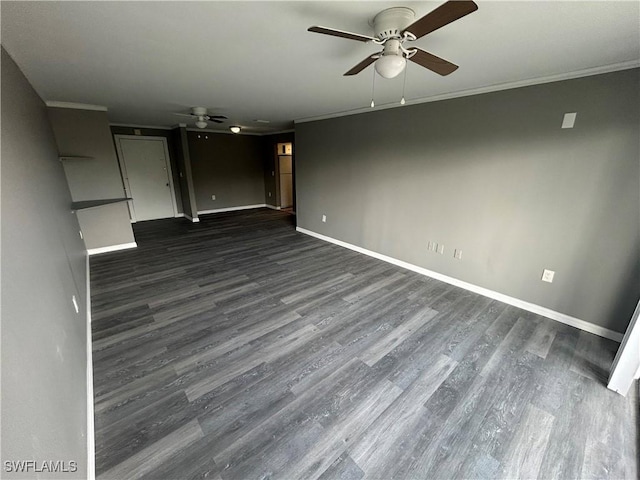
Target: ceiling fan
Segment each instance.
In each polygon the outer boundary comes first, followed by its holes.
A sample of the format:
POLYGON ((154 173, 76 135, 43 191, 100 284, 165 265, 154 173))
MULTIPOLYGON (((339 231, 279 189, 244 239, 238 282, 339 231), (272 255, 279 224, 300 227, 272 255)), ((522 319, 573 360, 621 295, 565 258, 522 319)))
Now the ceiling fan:
POLYGON ((224 120, 228 120, 226 116, 218 115, 209 115, 206 108, 202 107, 194 107, 191 109, 191 113, 187 114, 179 113, 175 113, 176 115, 192 117, 195 117, 196 119, 195 125, 199 128, 207 128, 207 120, 216 123, 223 123, 224 120))
POLYGON ((415 14, 413 10, 405 7, 395 7, 384 10, 376 15, 373 20, 374 37, 320 26, 310 26, 309 31, 383 46, 383 50, 366 58, 348 71, 343 75, 348 76, 357 74, 374 62, 376 72, 385 78, 394 78, 404 70, 407 59, 440 75, 445 76, 456 70, 458 66, 454 64, 416 47, 406 47, 405 43, 414 41, 442 27, 475 11, 479 8, 474 1, 450 0, 424 16, 418 20, 414 20, 415 14))

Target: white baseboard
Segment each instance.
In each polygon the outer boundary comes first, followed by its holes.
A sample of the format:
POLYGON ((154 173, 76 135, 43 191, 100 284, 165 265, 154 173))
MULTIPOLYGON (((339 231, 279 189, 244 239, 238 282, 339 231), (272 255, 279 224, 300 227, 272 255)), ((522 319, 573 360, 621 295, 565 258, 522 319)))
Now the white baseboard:
POLYGON ((265 204, 266 207, 274 210, 281 210, 281 207, 273 206, 275 205, 265 204))
POLYGON ((198 217, 191 217, 191 216, 187 214, 183 214, 183 217, 189 220, 194 223, 198 223, 200 221, 198 217))
POLYGON ((198 215, 210 214, 228 212, 244 210, 250 209, 263 208, 268 206, 264 204, 259 204, 239 206, 208 210, 198 211, 198 215))
POLYGON ((87 400, 87 478, 90 480, 95 480, 95 436, 94 413, 93 367, 92 358, 91 300, 90 279, 90 265, 89 254, 86 257, 86 326, 87 330, 86 337, 86 347, 87 351, 86 356, 87 365, 86 376, 87 400))
POLYGON ((295 227, 297 231, 314 237, 401 267, 444 282, 505 303, 557 321, 617 342, 622 342, 623 334, 562 313, 497 292, 445 275, 370 250, 299 227, 295 227))
POLYGON ((185 217, 185 214, 183 213, 179 213, 175 215, 175 218, 178 218, 185 217))
POLYGON ((122 244, 104 247, 101 247, 87 250, 88 255, 92 255, 111 252, 128 249, 134 248, 138 247, 136 242, 132 242, 130 243, 122 244))

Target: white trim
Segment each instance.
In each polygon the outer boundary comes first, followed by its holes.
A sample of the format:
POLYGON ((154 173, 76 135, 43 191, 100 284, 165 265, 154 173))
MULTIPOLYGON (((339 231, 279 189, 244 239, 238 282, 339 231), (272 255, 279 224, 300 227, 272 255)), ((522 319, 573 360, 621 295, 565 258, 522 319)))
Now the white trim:
POLYGON ((251 209, 263 208, 268 206, 265 204, 257 204, 253 205, 249 205, 230 207, 217 209, 198 211, 198 215, 199 215, 228 212, 235 211, 251 209))
POLYGON ((121 244, 104 247, 95 248, 87 250, 88 255, 92 255, 111 252, 129 249, 133 248, 137 248, 137 242, 130 242, 132 243, 121 244))
POLYGON ((108 111, 108 108, 105 106, 88 104, 68 102, 52 101, 45 101, 45 105, 48 107, 57 108, 62 108, 75 109, 97 111, 108 111))
POLYGON ((275 135, 289 133, 295 133, 295 129, 287 129, 283 130, 276 131, 270 132, 266 132, 260 134, 262 135, 275 135))
MULTIPOLYGON (((166 170, 170 188, 170 195, 174 218, 178 215, 175 189, 171 164, 168 147, 168 143, 166 137, 158 136, 118 134, 113 134, 114 137, 119 165, 126 196, 133 199, 133 196, 128 179, 126 164, 120 141, 123 139, 134 140, 138 140, 161 141, 164 149, 166 170)), ((133 200, 127 202, 132 223, 137 222, 133 200)))
POLYGON ((198 223, 200 221, 198 217, 193 218, 195 217, 190 216, 185 213, 184 215, 183 213, 183 217, 189 220, 194 223, 198 223))
MULTIPOLYGON (((486 86, 477 88, 408 100, 404 106, 426 103, 499 91, 566 80, 630 69, 640 67, 640 60, 633 60, 625 62, 585 69, 572 72, 541 77, 519 81, 486 86)), ((307 117, 294 120, 294 124, 310 122, 353 115, 392 108, 403 108, 397 101, 390 103, 377 105, 373 109, 368 105, 356 109, 317 116, 307 117)))
POLYGON ((274 210, 281 210, 281 207, 273 206, 275 205, 265 204, 266 207, 274 210))
MULTIPOLYGON (((173 129, 171 127, 159 126, 143 125, 133 124, 111 123, 108 125, 111 127, 123 127, 130 128, 145 129, 166 130, 168 131, 173 129)), ((137 135, 135 136, 139 137, 141 136, 137 135)))
POLYGON ((178 213, 175 217, 175 218, 179 218, 183 217, 181 218, 185 217, 185 214, 184 213, 178 213))
POLYGON ((415 272, 444 282, 502 302, 546 317, 577 328, 618 342, 622 340, 622 334, 577 318, 534 304, 451 277, 373 251, 296 226, 297 231, 378 259, 415 272))
POLYGON ((86 257, 86 325, 87 331, 86 335, 87 361, 86 379, 87 395, 87 476, 88 480, 95 480, 95 436, 94 413, 93 365, 92 358, 91 301, 90 278, 90 265, 89 254, 86 257))

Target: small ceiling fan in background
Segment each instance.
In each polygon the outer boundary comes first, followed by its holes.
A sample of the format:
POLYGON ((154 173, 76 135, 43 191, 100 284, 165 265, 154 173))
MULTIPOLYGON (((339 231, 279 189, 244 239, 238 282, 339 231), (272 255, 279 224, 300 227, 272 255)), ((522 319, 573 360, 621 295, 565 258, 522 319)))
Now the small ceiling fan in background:
POLYGON ((374 44, 382 46, 383 50, 369 56, 344 74, 350 76, 359 73, 374 62, 376 72, 385 78, 394 78, 404 70, 407 59, 440 75, 445 76, 456 70, 458 66, 454 64, 416 47, 404 46, 408 42, 412 42, 436 30, 477 10, 478 6, 472 1, 452 0, 445 3, 416 21, 414 11, 405 7, 394 7, 384 10, 376 15, 373 21, 374 37, 320 26, 311 26, 308 31, 374 44))
POLYGON ((191 117, 196 119, 195 125, 199 128, 206 128, 208 124, 207 125, 207 120, 216 123, 223 123, 224 120, 228 120, 226 116, 218 115, 209 115, 206 108, 202 107, 194 107, 191 109, 191 113, 187 114, 179 113, 175 113, 175 115, 191 117))

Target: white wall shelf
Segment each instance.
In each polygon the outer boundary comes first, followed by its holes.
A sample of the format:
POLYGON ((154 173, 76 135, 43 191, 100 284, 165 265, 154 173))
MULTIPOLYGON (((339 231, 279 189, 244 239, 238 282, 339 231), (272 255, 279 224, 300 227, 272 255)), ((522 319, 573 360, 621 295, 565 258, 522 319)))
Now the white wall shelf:
POLYGON ((81 210, 98 207, 105 205, 122 202, 129 201, 133 199, 124 197, 122 198, 106 199, 92 200, 84 201, 72 202, 71 207, 72 211, 81 210))
POLYGON ((84 156, 64 155, 60 155, 59 158, 60 161, 64 161, 85 160, 90 160, 94 159, 94 157, 84 156))

